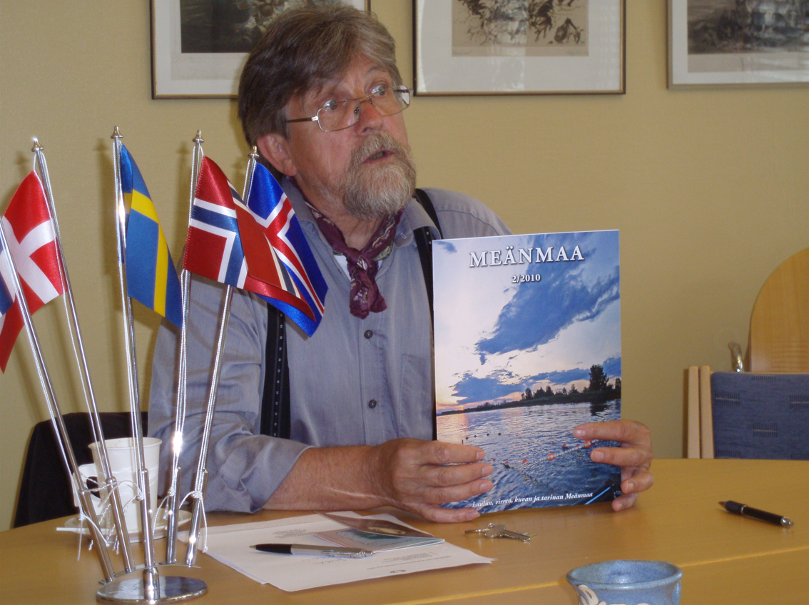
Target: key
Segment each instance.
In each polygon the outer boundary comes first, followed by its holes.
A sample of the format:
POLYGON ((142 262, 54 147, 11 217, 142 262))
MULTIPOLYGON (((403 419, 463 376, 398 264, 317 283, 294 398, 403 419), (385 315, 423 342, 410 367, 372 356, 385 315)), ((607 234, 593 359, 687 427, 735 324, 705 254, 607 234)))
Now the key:
POLYGON ((511 531, 504 529, 500 537, 498 538, 508 538, 522 541, 523 542, 529 542, 532 538, 528 535, 514 531, 511 531))
POLYGON ((495 524, 491 523, 485 528, 473 529, 469 529, 465 531, 465 534, 482 534, 486 535, 493 527, 494 525, 495 524))
POLYGON ((484 531, 484 535, 489 538, 500 538, 505 530, 506 530, 505 525, 501 524, 496 525, 491 523, 488 528, 484 531))
POLYGON ((492 525, 483 533, 489 538, 506 538, 518 540, 525 542, 530 541, 531 536, 516 532, 507 530, 504 524, 500 524, 496 525, 492 525))

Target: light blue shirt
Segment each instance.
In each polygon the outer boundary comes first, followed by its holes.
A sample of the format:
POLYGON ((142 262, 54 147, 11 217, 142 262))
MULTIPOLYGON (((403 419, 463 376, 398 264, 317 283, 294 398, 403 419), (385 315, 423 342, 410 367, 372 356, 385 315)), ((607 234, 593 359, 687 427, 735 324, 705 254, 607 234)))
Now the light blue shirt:
MULTIPOLYGON (((349 314, 349 278, 319 230, 298 190, 286 180, 283 184, 329 287, 323 319, 315 334, 309 339, 293 322, 287 321, 288 355, 290 374, 291 440, 260 435, 267 327, 267 303, 246 291, 234 290, 207 464, 209 475, 205 501, 207 510, 256 511, 263 506, 290 471, 302 452, 312 446, 376 445, 400 437, 431 439, 434 413, 432 408, 433 372, 430 316, 422 269, 413 234, 414 229, 433 225, 425 211, 415 200, 407 205, 396 231, 392 253, 382 261, 376 279, 388 309, 361 319, 349 314)), ((224 286, 197 277, 192 281, 187 332, 187 413, 181 462, 181 498, 189 491, 198 456, 213 363, 218 322, 225 291, 224 286)), ((160 328, 155 348, 149 410, 149 435, 161 438, 160 492, 167 490, 176 395, 179 330, 165 321, 160 328)), ((471 197, 445 190, 425 189, 434 205, 445 238, 500 235, 510 231, 490 209, 471 197)))

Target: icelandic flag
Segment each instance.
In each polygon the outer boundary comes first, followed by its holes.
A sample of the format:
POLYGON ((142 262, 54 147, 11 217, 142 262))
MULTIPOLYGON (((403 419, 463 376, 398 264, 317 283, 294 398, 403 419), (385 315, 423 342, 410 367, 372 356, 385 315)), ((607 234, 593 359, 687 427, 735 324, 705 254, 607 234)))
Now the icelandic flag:
POLYGON ((327 286, 322 274, 288 198, 269 170, 256 163, 247 198, 247 207, 254 219, 260 226, 270 246, 281 261, 294 285, 288 292, 295 293, 298 300, 294 305, 278 300, 268 301, 292 319, 311 337, 323 317, 327 286))
POLYGON ((277 299, 294 306, 298 300, 297 294, 291 294, 281 285, 292 282, 283 266, 266 242, 266 238, 247 210, 241 198, 219 167, 205 156, 202 162, 191 214, 184 258, 184 268, 191 272, 213 280, 256 293, 264 298, 277 299), (251 262, 251 272, 247 270, 251 262))
POLYGON ((127 224, 126 239, 126 270, 128 295, 168 319, 178 327, 182 327, 182 312, 181 289, 177 273, 153 203, 141 174, 134 160, 126 148, 122 144, 120 158, 122 191, 126 205, 130 208, 127 224))
POLYGON ((0 274, 13 302, 0 320, 0 369, 4 372, 17 337, 24 325, 21 308, 11 285, 13 284, 10 267, 5 255, 10 254, 15 264, 30 313, 34 313, 45 304, 63 292, 63 286, 55 233, 42 185, 36 173, 32 171, 24 180, 14 195, 2 219, 2 225, 8 248, 0 253, 0 274))

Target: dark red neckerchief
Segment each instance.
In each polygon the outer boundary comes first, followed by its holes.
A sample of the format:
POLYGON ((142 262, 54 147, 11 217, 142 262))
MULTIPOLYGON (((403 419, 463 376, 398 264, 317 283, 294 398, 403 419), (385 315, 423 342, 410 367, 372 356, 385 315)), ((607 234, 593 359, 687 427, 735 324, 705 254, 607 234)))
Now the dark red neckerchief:
POLYGON ((320 230, 333 250, 345 256, 351 284, 350 291, 350 314, 364 320, 370 312, 378 313, 383 311, 388 307, 378 288, 375 278, 379 266, 379 262, 390 254, 397 226, 403 212, 402 210, 384 220, 374 233, 365 247, 360 251, 347 245, 342 233, 334 223, 308 203, 313 215, 320 230))

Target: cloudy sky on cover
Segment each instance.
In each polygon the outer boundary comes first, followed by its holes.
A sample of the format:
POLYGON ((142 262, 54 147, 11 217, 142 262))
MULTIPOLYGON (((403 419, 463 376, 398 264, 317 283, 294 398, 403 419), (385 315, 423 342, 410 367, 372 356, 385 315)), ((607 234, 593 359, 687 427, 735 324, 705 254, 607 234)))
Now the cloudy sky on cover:
POLYGON ((446 240, 434 242, 434 298, 437 401, 440 409, 474 405, 499 399, 514 400, 528 387, 533 391, 550 385, 555 390, 576 383, 579 389, 586 385, 591 364, 602 364, 611 381, 621 375, 619 276, 619 239, 617 231, 601 231, 446 240), (477 267, 470 267, 471 251, 479 258, 483 251, 501 251, 502 262, 510 245, 517 260, 519 249, 553 247, 553 258, 557 257, 562 246, 570 259, 578 245, 584 260, 477 267), (541 281, 513 284, 513 276, 541 275, 541 281))

